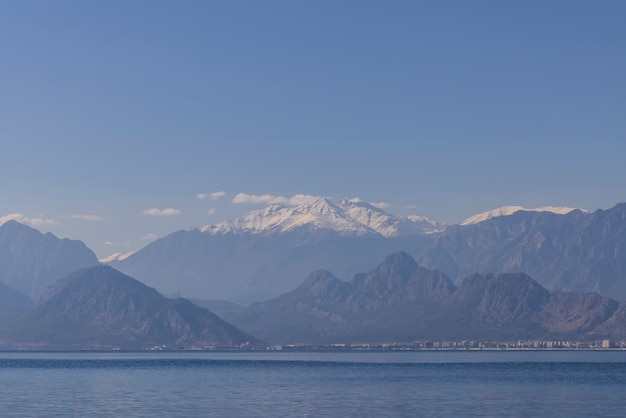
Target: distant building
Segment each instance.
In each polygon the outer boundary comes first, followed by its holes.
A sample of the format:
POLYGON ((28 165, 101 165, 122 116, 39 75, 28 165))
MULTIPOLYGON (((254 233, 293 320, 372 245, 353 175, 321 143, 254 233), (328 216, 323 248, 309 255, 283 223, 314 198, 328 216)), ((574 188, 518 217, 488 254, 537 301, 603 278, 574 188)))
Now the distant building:
POLYGON ((602 342, 601 347, 604 348, 610 348, 610 340, 606 339, 604 340, 602 340, 602 342))

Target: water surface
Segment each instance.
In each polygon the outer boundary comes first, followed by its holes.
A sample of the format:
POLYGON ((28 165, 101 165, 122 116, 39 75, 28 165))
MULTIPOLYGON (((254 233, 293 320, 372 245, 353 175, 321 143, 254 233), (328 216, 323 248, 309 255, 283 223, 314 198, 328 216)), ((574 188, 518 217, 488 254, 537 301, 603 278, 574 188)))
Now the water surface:
POLYGON ((624 416, 626 409, 626 351, 428 351, 406 352, 225 352, 0 352, 1 416, 285 416, 624 416))

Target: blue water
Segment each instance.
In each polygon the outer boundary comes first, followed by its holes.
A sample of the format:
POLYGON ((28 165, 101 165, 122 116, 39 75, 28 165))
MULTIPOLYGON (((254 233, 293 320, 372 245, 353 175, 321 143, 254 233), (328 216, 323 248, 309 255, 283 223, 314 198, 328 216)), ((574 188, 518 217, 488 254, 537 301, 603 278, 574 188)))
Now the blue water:
POLYGON ((585 416, 626 417, 626 351, 514 351, 452 352, 432 351, 428 352, 57 352, 0 352, 0 416, 158 416, 163 417, 234 416, 496 416, 535 417, 547 416, 585 416))

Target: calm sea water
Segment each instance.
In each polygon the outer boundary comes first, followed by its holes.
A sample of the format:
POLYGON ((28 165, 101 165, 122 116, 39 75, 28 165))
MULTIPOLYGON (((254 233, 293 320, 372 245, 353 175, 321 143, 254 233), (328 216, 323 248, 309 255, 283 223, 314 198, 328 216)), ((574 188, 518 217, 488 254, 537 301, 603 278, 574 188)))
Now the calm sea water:
POLYGON ((53 352, 0 352, 0 416, 136 416, 190 417, 201 416, 360 416, 511 416, 526 417, 585 416, 626 417, 626 351, 532 351, 438 352, 53 352))

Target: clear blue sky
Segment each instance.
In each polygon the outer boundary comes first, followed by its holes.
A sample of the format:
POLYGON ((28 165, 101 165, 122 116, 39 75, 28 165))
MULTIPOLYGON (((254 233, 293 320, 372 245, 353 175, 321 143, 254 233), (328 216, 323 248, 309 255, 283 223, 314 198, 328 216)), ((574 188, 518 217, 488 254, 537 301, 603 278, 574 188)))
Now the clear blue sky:
POLYGON ((608 208, 626 198, 626 2, 622 1, 257 1, 13 1, 0 1, 0 218, 12 215, 59 236, 84 240, 101 258, 113 252, 138 249, 155 237, 188 227, 214 223, 246 213, 260 205, 232 203, 238 193, 289 197, 302 194, 388 203, 387 211, 397 214, 422 213, 449 223, 501 205, 564 205, 591 209, 608 208), (150 217, 144 210, 170 208, 178 215, 150 217), (224 197, 199 199, 196 195, 224 192, 224 197))

